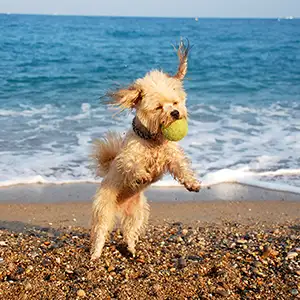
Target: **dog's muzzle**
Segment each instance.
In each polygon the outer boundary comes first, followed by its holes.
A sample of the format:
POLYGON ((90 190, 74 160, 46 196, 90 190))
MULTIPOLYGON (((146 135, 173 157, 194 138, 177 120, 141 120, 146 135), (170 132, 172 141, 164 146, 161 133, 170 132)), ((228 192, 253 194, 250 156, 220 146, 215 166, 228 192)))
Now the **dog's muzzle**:
POLYGON ((178 110, 174 110, 169 114, 176 120, 178 120, 180 116, 179 111, 178 110))

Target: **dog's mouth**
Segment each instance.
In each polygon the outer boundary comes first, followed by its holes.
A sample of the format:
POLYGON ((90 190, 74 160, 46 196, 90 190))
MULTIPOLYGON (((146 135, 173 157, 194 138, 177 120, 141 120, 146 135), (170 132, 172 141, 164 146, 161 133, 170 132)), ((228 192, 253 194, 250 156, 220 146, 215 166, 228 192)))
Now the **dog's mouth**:
POLYGON ((178 120, 185 119, 186 119, 185 117, 181 117, 177 119, 173 119, 168 121, 162 121, 160 125, 160 131, 163 127, 167 127, 169 126, 174 122, 178 120))

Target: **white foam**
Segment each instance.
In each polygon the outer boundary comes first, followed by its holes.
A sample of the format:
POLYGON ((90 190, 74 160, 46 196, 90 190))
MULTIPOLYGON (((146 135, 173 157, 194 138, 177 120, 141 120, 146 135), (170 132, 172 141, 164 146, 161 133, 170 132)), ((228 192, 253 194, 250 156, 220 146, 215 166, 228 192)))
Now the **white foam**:
MULTIPOLYGON (((202 183, 202 187, 209 187, 224 183, 235 183, 272 190, 295 193, 300 194, 300 187, 291 186, 291 185, 273 182, 267 182, 256 179, 265 176, 300 175, 300 169, 285 169, 258 173, 241 170, 222 169, 218 171, 207 174, 201 179, 202 183)), ((18 185, 47 184, 59 185, 79 183, 100 183, 102 179, 96 179, 87 177, 79 179, 69 179, 45 178, 40 175, 23 178, 18 178, 0 181, 0 188, 18 185)), ((154 187, 180 187, 180 185, 177 181, 167 178, 153 184, 154 187)))
POLYGON ((273 182, 267 182, 256 179, 258 178, 267 176, 271 176, 292 175, 292 176, 300 174, 300 169, 285 169, 273 171, 263 172, 258 173, 241 170, 224 169, 211 173, 210 173, 203 177, 202 182, 203 187, 207 187, 223 183, 237 183, 274 190, 280 191, 291 192, 300 194, 300 187, 297 187, 285 184, 273 182))
POLYGON ((19 110, 0 109, 0 116, 7 117, 11 116, 12 117, 19 116, 23 116, 30 117, 34 115, 49 113, 49 112, 53 111, 53 109, 52 105, 48 104, 47 103, 44 107, 40 108, 35 108, 33 107, 18 111, 19 110))
MULTIPOLYGON (((298 104, 290 103, 289 107, 276 104, 262 107, 258 106, 246 106, 233 105, 223 108, 218 106, 203 104, 194 106, 190 111, 189 135, 179 143, 186 151, 204 184, 209 185, 230 182, 235 182, 279 190, 298 192, 300 184, 299 159, 296 153, 300 152, 300 130, 299 116, 298 104)), ((112 113, 101 107, 92 108, 89 103, 82 103, 78 110, 59 109, 54 106, 47 104, 41 107, 20 106, 22 111, 0 109, 0 116, 10 117, 15 120, 14 124, 20 124, 19 130, 10 131, 10 126, 6 129, 9 134, 0 135, 1 142, 6 148, 2 147, 0 166, 0 186, 37 183, 46 184, 61 184, 81 182, 97 182, 89 168, 89 156, 91 149, 90 144, 93 139, 102 136, 108 129, 124 132, 131 124, 132 114, 123 114, 112 117, 112 113)), ((177 182, 168 177, 153 185, 160 187, 180 186, 177 182)), ((8 122, 3 122, 4 127, 8 122)))

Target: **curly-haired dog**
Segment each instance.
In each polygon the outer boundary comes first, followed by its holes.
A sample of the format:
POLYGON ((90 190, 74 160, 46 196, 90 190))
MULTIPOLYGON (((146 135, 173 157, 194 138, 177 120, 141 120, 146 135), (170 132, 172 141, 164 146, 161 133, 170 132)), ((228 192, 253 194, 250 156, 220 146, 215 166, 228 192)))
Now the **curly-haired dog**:
POLYGON ((135 245, 139 236, 147 223, 149 215, 149 206, 143 192, 148 186, 157 181, 168 172, 190 191, 199 192, 200 184, 191 168, 189 161, 177 143, 166 140, 162 135, 161 126, 170 124, 175 120, 182 118, 187 118, 186 95, 183 86, 183 80, 187 71, 187 62, 190 46, 180 42, 178 50, 179 66, 176 75, 172 76, 157 70, 151 71, 144 77, 136 80, 133 84, 126 88, 118 90, 109 94, 111 103, 125 109, 135 110, 136 113, 132 123, 132 127, 123 139, 118 133, 108 133, 104 139, 97 141, 94 156, 97 166, 97 175, 103 178, 101 185, 94 197, 92 212, 92 228, 91 235, 92 247, 91 251, 92 259, 96 259, 100 257, 107 236, 113 228, 115 218, 117 213, 121 213, 121 227, 123 235, 128 245, 128 249, 134 256, 135 252, 135 245))

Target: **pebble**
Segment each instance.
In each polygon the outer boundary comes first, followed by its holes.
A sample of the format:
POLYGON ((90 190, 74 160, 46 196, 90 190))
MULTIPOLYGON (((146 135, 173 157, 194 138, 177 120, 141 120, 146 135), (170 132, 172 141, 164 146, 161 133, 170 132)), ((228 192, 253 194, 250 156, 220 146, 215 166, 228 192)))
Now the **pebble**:
POLYGON ((236 245, 236 243, 234 242, 230 244, 232 245, 229 246, 230 249, 233 249, 236 245))
POLYGON ((176 240, 178 243, 182 242, 183 240, 179 235, 176 240))
POLYGON ((298 248, 295 248, 295 251, 299 253, 300 251, 300 247, 296 247, 298 248))
POLYGON ((256 268, 254 268, 253 271, 253 273, 257 275, 262 277, 266 277, 266 275, 256 268))
POLYGON ((77 296, 81 297, 85 297, 86 295, 85 291, 81 289, 77 291, 77 296))
POLYGON ((42 260, 42 265, 45 267, 49 266, 51 264, 51 260, 48 258, 46 258, 42 260))
POLYGON ((4 262, 4 260, 1 256, 0 259, 0 263, 4 262))
POLYGON ((111 266, 108 267, 108 272, 113 272, 111 271, 115 270, 115 267, 111 265, 111 266))
POLYGON ((291 292, 291 294, 295 296, 299 294, 297 293, 299 293, 297 289, 292 289, 291 292))
POLYGON ((10 262, 8 265, 8 269, 10 272, 14 271, 16 267, 14 263, 10 262))
POLYGON ((29 265, 25 271, 26 274, 30 273, 34 268, 32 268, 34 267, 30 265, 30 267, 29 265))
POLYGON ((187 263, 185 259, 181 257, 178 259, 178 267, 181 268, 181 269, 186 267, 187 265, 187 263))
POLYGON ((32 285, 28 282, 25 286, 25 290, 27 290, 27 291, 32 289, 32 285))
POLYGON ((287 259, 293 259, 298 256, 298 253, 296 252, 289 252, 287 255, 287 259))
POLYGON ((3 241, 0 241, 0 246, 7 246, 7 242, 3 241))
POLYGON ((263 247, 263 252, 262 256, 264 257, 268 257, 271 253, 272 251, 271 247, 270 247, 266 245, 263 247))
POLYGON ((238 239, 236 242, 239 244, 246 244, 247 242, 247 240, 243 239, 238 239))
POLYGON ((182 231, 182 235, 186 235, 188 232, 188 230, 187 229, 183 229, 182 231))
POLYGON ((202 257, 194 255, 191 255, 187 257, 188 260, 196 262, 202 261, 204 259, 202 257))
POLYGON ((227 297, 231 294, 229 292, 223 289, 218 288, 215 292, 219 295, 220 295, 224 297, 227 297))

